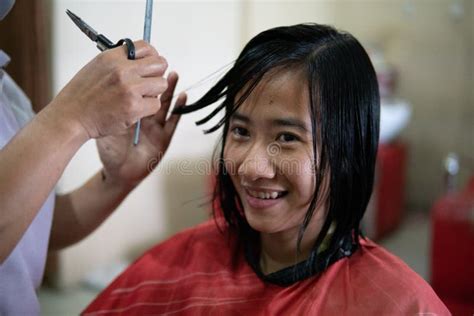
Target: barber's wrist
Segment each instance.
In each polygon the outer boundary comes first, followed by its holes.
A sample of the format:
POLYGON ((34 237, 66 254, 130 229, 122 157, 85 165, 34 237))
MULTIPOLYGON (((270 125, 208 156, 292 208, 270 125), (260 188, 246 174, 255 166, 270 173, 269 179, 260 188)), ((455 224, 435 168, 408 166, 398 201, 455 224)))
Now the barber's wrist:
POLYGON ((53 100, 50 104, 41 111, 38 115, 39 117, 41 115, 48 126, 55 129, 56 131, 72 141, 81 145, 90 139, 90 137, 87 131, 76 116, 68 110, 68 104, 59 104, 57 100, 53 100))
POLYGON ((100 172, 101 181, 107 186, 123 193, 128 193, 134 189, 138 184, 139 183, 132 183, 116 177, 108 173, 106 169, 102 168, 100 172))

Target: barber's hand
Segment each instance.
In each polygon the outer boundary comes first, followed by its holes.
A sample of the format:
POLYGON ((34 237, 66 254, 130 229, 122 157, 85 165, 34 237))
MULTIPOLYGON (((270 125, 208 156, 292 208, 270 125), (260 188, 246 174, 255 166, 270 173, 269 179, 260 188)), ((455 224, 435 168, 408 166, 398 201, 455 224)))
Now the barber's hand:
MULTIPOLYGON (((106 180, 120 185, 131 186, 133 187, 151 172, 153 168, 157 166, 167 149, 179 120, 179 115, 171 115, 166 121, 166 117, 171 104, 178 77, 177 73, 171 72, 168 77, 168 88, 161 96, 161 107, 159 111, 153 115, 142 119, 140 136, 138 145, 134 146, 133 142, 135 126, 128 128, 126 134, 105 137, 97 139, 97 144, 101 160, 103 164, 106 180)), ((184 106, 186 102, 186 94, 182 93, 177 97, 174 107, 179 107, 184 106)))
POLYGON ((167 89, 167 81, 163 76, 167 67, 167 61, 157 53, 155 49, 144 41, 134 42, 136 49, 136 60, 128 60, 126 46, 118 47, 101 53, 77 73, 52 102, 52 106, 58 118, 78 127, 84 135, 85 139, 96 138, 124 133, 139 119, 156 113, 160 108, 160 98, 156 98, 167 89))

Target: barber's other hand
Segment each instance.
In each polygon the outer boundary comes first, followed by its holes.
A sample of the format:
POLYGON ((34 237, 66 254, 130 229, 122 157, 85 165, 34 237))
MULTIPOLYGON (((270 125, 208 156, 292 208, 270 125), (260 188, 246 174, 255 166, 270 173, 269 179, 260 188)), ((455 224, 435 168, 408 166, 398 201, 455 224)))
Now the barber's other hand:
POLYGON ((136 50, 136 60, 128 60, 126 46, 118 47, 101 53, 78 72, 51 103, 55 111, 49 111, 58 114, 58 119, 65 120, 73 126, 77 127, 86 139, 94 138, 125 133, 137 120, 155 113, 159 110, 161 105, 159 96, 167 89, 167 81, 163 76, 167 67, 167 62, 152 46, 143 41, 134 42, 136 50))
MULTIPOLYGON (((134 126, 129 128, 125 134, 109 136, 97 139, 97 145, 100 157, 104 167, 103 171, 106 177, 106 181, 116 184, 128 187, 133 187, 137 184, 156 167, 161 160, 169 145, 180 117, 181 116, 173 114, 167 120, 166 117, 171 104, 178 78, 177 73, 171 72, 168 77, 168 88, 161 96, 161 109, 152 115, 141 120, 141 130, 139 142, 136 146, 133 145, 134 133, 135 129, 134 126)), ((179 107, 184 106, 186 102, 186 94, 182 93, 176 98, 174 107, 179 107)))

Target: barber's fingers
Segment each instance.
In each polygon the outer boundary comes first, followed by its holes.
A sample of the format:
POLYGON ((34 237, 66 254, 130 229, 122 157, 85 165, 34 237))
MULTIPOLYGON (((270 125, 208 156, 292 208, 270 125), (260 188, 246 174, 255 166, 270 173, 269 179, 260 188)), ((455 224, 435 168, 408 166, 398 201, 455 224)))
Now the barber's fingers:
POLYGON ((160 110, 161 106, 161 102, 160 95, 167 90, 168 86, 168 82, 166 78, 160 77, 151 77, 149 78, 141 78, 133 85, 136 94, 140 95, 138 101, 139 105, 138 108, 140 112, 140 117, 144 117, 154 115, 160 110))
POLYGON ((164 92, 161 96, 161 100, 162 106, 160 110, 155 116, 157 122, 162 123, 165 121, 168 111, 172 102, 173 95, 178 81, 178 74, 175 72, 170 72, 167 79, 168 85, 167 89, 164 92))
MULTIPOLYGON (((133 42, 135 47, 135 60, 137 60, 145 58, 151 56, 159 56, 159 54, 153 46, 146 42, 142 40, 137 41, 133 42)), ((119 47, 114 48, 102 53, 107 54, 120 55, 126 59, 128 59, 128 46, 124 44, 119 47)))
POLYGON ((135 82, 132 86, 135 94, 145 97, 157 97, 166 91, 168 87, 168 82, 166 78, 162 77, 149 77, 145 78, 137 78, 135 82))
MULTIPOLYGON (((145 57, 154 55, 158 56, 159 55, 155 48, 153 46, 143 40, 133 41, 135 48, 135 59, 140 59, 145 57)), ((128 56, 128 54, 127 45, 122 45, 122 49, 124 53, 124 56, 128 56)))
MULTIPOLYGON (((178 114, 172 114, 166 122, 165 127, 165 132, 169 135, 173 135, 174 132, 179 121, 182 115, 178 114)), ((175 109, 177 108, 184 107, 186 103, 187 99, 187 97, 186 93, 182 92, 181 92, 178 97, 175 103, 174 107, 175 109)))
POLYGON ((140 110, 141 108, 140 114, 140 118, 151 117, 157 112, 160 110, 161 106, 161 102, 159 98, 153 97, 143 97, 141 101, 141 105, 140 110))
MULTIPOLYGON (((158 76, 163 76, 168 66, 166 59, 162 56, 159 55, 155 48, 143 40, 134 41, 135 49, 135 60, 126 60, 126 62, 122 61, 119 67, 127 69, 126 71, 136 74, 143 77, 158 76)), ((122 45, 122 47, 115 48, 113 53, 106 52, 106 54, 111 54, 115 55, 120 54, 123 58, 127 58, 128 53, 127 50, 127 45, 122 45)))
MULTIPOLYGON (((173 114, 164 122, 156 120, 156 116, 160 111, 163 105, 163 101, 156 97, 142 97, 140 104, 140 118, 147 118, 154 119, 158 124, 162 125, 164 124, 166 131, 170 133, 173 133, 179 120, 181 115, 177 114, 173 114)), ((186 103, 187 99, 186 93, 182 92, 177 98, 175 103, 174 108, 184 107, 186 103)))
MULTIPOLYGON (((143 97, 140 102, 138 118, 136 119, 144 118, 148 118, 152 119, 157 112, 159 112, 162 105, 160 98, 154 97, 143 97)), ((179 120, 182 115, 174 114, 164 123, 166 132, 172 134, 174 131, 179 120)), ((179 94, 174 106, 176 108, 185 106, 187 98, 187 95, 183 92, 179 94)), ((159 124, 163 124, 163 122, 158 122, 159 124)))
POLYGON ((148 56, 138 60, 130 61, 130 67, 134 68, 134 73, 135 73, 142 77, 146 77, 163 76, 168 66, 166 59, 163 56, 154 55, 148 56))

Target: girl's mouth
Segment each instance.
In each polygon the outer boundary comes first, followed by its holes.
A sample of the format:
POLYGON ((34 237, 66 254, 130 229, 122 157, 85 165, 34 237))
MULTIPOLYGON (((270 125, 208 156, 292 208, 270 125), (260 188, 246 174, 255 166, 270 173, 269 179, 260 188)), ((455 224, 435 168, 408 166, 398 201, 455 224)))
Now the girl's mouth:
POLYGON ((281 202, 282 198, 288 194, 288 191, 257 191, 253 190, 245 189, 245 199, 249 205, 253 208, 267 208, 275 205, 281 202))

